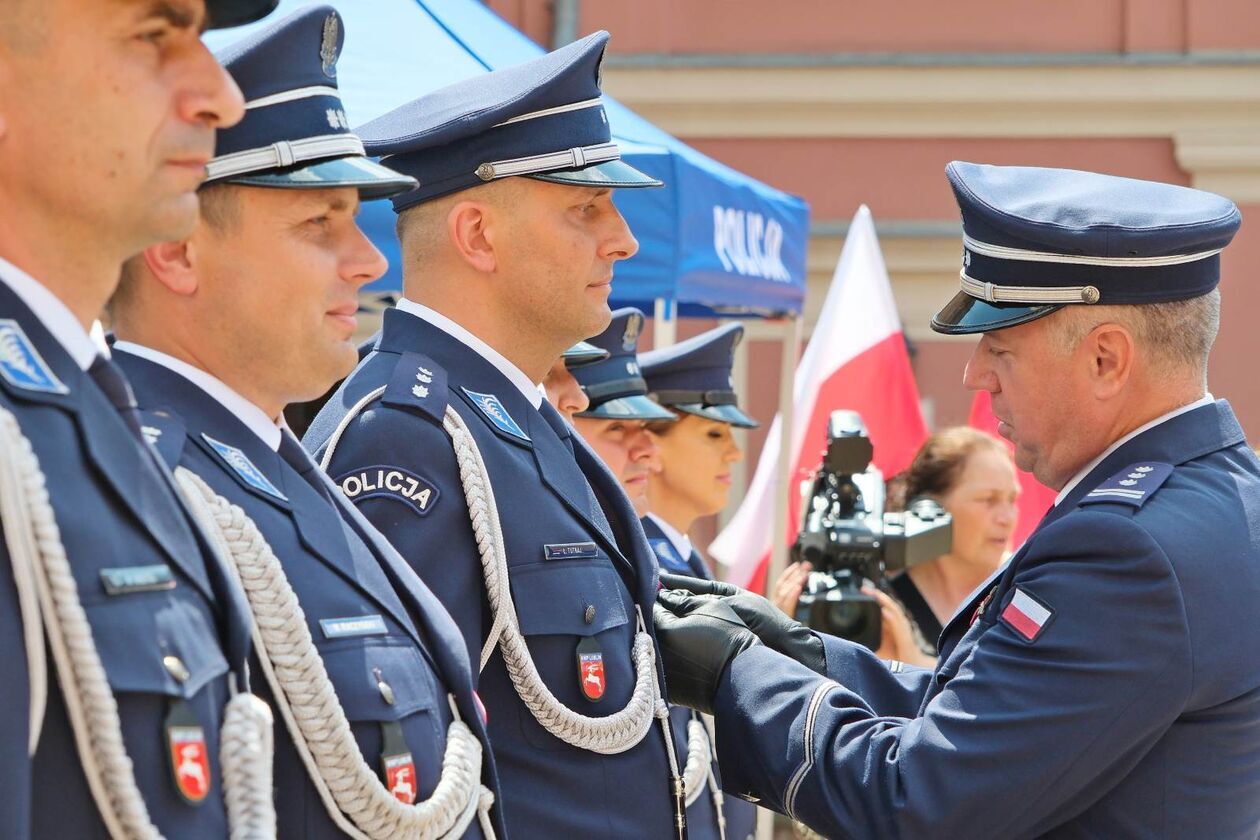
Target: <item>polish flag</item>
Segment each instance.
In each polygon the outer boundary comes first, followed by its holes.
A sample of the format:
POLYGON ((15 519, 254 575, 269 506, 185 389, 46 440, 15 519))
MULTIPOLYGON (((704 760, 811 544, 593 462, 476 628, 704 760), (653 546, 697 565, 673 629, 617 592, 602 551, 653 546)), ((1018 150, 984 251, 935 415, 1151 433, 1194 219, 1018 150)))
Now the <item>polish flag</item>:
MULTIPOLYGON (((1012 545, 1018 548, 1032 532, 1053 503, 1056 496, 1056 492, 1039 483, 1032 474, 1018 469, 1017 474, 1021 491, 1018 503, 1018 520, 1012 538, 1012 545)), ((992 403, 990 391, 977 391, 973 402, 968 423, 971 427, 998 437, 998 422, 992 411, 992 403)), ((1013 444, 1003 438, 1009 449, 1014 452, 1013 444)))
POLYGON ((818 321, 795 375, 790 479, 788 488, 776 488, 776 466, 780 457, 778 416, 771 426, 749 489, 736 515, 710 546, 710 554, 725 567, 725 579, 755 591, 765 591, 765 577, 770 551, 775 492, 789 493, 788 541, 793 541, 801 524, 801 483, 810 478, 820 463, 826 444, 826 423, 832 410, 853 409, 862 416, 874 447, 873 462, 888 478, 908 467, 927 433, 900 323, 870 210, 862 205, 854 217, 818 321))
POLYGON ((1053 615, 1053 611, 1021 589, 1017 588, 1011 601, 1003 611, 1000 618, 1028 642, 1035 642, 1053 615))

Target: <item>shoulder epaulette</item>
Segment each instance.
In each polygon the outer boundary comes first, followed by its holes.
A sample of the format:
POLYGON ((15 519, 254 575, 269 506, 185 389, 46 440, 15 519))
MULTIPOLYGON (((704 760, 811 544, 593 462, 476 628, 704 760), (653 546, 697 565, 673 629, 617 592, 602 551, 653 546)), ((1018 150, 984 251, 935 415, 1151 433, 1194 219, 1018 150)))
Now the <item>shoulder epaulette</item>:
POLYGON ((141 412, 142 434, 147 443, 157 451, 169 469, 174 470, 180 463, 186 437, 186 428, 181 418, 171 412, 164 409, 150 411, 146 410, 141 412))
POLYGON ((1161 487, 1172 473, 1174 468, 1171 464, 1156 462, 1139 462, 1126 467, 1085 495, 1078 504, 1082 505, 1099 503, 1117 503, 1139 508, 1161 487))
POLYGON ((426 414, 440 423, 444 416, 449 397, 446 370, 426 356, 416 353, 407 352, 401 354, 394 368, 382 397, 382 403, 426 414))

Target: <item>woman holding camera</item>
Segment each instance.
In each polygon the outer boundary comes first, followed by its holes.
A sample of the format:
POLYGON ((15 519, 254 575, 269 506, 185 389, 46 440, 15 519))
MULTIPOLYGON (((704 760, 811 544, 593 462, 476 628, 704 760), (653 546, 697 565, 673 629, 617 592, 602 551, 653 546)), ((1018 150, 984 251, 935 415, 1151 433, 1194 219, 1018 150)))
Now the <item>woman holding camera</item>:
MULTIPOLYGON (((882 658, 928 667, 935 665, 936 643, 946 621, 966 598, 1000 566, 1011 547, 1010 542, 1018 517, 1016 504, 1020 490, 1013 462, 1006 444, 996 437, 969 427, 949 427, 929 436, 906 471, 890 481, 890 509, 903 508, 907 502, 923 497, 934 499, 953 517, 950 552, 915 566, 890 580, 891 595, 868 586, 863 591, 880 602, 882 622, 881 647, 875 652, 882 658)), ((811 567, 805 562, 790 565, 776 583, 772 601, 786 613, 792 616, 811 567)))
POLYGON ((937 640, 944 624, 964 600, 1000 566, 1011 547, 1010 542, 1018 517, 1019 483, 1007 445, 998 438, 968 427, 951 427, 931 435, 917 453, 909 469, 895 480, 894 493, 907 502, 924 496, 938 501, 953 518, 950 552, 912 567, 890 581, 890 589, 904 611, 883 593, 879 593, 883 615, 885 641, 877 653, 888 658, 919 664, 933 664, 937 640))

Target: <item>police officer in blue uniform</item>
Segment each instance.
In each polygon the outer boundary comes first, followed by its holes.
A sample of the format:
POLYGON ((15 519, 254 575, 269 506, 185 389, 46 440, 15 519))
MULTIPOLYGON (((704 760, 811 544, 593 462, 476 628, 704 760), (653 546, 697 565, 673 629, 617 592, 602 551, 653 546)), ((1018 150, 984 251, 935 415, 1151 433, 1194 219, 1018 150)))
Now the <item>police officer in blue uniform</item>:
MULTIPOLYGON (((661 515, 663 486, 671 471, 684 468, 669 461, 669 452, 680 444, 720 448, 715 460, 725 465, 741 456, 737 445, 728 435, 715 441, 713 429, 701 426, 699 435, 690 432, 693 423, 755 429, 757 422, 739 408, 733 382, 734 351, 743 335, 743 325, 731 322, 671 346, 650 351, 639 356, 643 376, 651 398, 684 423, 653 424, 652 429, 658 441, 660 466, 652 477, 647 514, 640 520, 663 573, 712 580, 712 573, 687 536, 691 521, 674 525, 661 515)), ((725 816, 725 837, 743 840, 755 834, 756 808, 735 797, 723 797, 722 810, 725 816)), ((687 477, 724 503, 728 485, 721 485, 715 490, 700 483, 716 481, 708 474, 687 477)), ((670 711, 675 721, 680 715, 679 706, 670 711)))
POLYGON ((193 529, 165 473, 141 437, 126 383, 87 330, 117 282, 119 265, 132 253, 161 238, 188 232, 196 218, 195 190, 213 146, 214 127, 234 123, 243 115, 241 97, 198 39, 201 25, 242 23, 265 15, 274 1, 194 2, 141 16, 138 3, 102 4, 89 0, 60 0, 9 7, 0 44, 0 72, 16 82, 5 86, 0 170, 0 407, 8 422, 3 423, 3 542, 0 546, 0 704, 7 717, 0 740, 0 824, 6 837, 100 837, 110 830, 157 830, 168 836, 221 839, 229 833, 218 748, 225 705, 242 680, 248 648, 247 616, 226 575, 193 529), (154 31, 163 38, 160 51, 137 40, 154 31), (25 439, 38 463, 24 457, 25 439))
MULTIPOLYGON (((641 357, 642 373, 652 398, 682 418, 694 417, 736 428, 755 428, 760 424, 739 408, 733 382, 734 351, 743 336, 743 325, 731 322, 675 345, 648 352, 641 357)), ((663 571, 708 579, 713 577, 704 561, 685 538, 686 528, 676 528, 655 512, 651 511, 643 518, 643 526, 663 571)), ((659 430, 668 435, 673 428, 659 430)))
POLYGON ((1219 318, 1219 255, 1240 224, 1239 212, 1228 199, 1191 189, 1082 172, 954 162, 946 170, 964 218, 962 290, 932 321, 938 332, 982 334, 964 379, 970 388, 990 390, 1001 433, 1015 443, 1017 461, 1060 495, 1022 549, 946 624, 934 672, 884 663, 856 645, 807 632, 747 593, 693 597, 671 592, 663 600, 687 619, 665 612, 658 627, 672 686, 716 713, 719 755, 728 787, 758 799, 832 837, 1255 837, 1260 821, 1260 628, 1243 619, 1260 596, 1260 466, 1228 404, 1206 394, 1206 363, 1219 318), (762 644, 736 625, 742 619, 756 627, 762 644))
POLYGON ((506 824, 514 837, 678 837, 682 802, 648 617, 656 587, 656 566, 618 481, 546 401, 537 385, 568 346, 607 327, 607 298, 615 265, 638 248, 610 197, 614 188, 660 185, 620 160, 600 98, 599 69, 608 35, 600 32, 534 61, 467 80, 414 101, 358 129, 370 154, 421 182, 417 190, 395 197, 404 262, 404 298, 386 316, 375 349, 327 404, 304 438, 343 491, 392 542, 449 609, 480 672, 478 690, 487 707, 506 824), (366 490, 379 470, 396 471, 419 489, 408 497, 388 487, 366 490))
POLYGON ((672 422, 676 417, 646 396, 647 388, 640 372, 636 352, 644 320, 643 313, 631 306, 614 311, 609 325, 601 334, 590 339, 590 343, 609 353, 607 360, 573 367, 573 374, 587 398, 588 406, 572 416, 573 426, 620 482, 638 515, 645 513, 648 505, 647 491, 650 473, 657 463, 655 438, 646 430, 649 422, 672 422))
MULTIPOLYGON (((300 608, 281 648, 264 641, 253 669, 257 690, 275 707, 289 710, 276 721, 275 799, 280 837, 339 837, 356 830, 369 837, 399 836, 401 823, 372 823, 375 814, 336 797, 394 799, 410 805, 431 799, 444 771, 454 713, 477 735, 485 787, 495 788, 488 741, 472 690, 471 669, 460 634, 443 607, 379 533, 343 498, 279 420, 284 404, 320 394, 358 361, 352 337, 357 290, 384 273, 386 262, 353 221, 360 199, 382 198, 412 188, 416 182, 365 159, 360 139, 347 129, 337 89, 336 62, 345 36, 339 14, 329 7, 311 5, 219 54, 247 99, 247 118, 219 134, 210 178, 200 192, 207 211, 194 234, 184 242, 156 245, 131 261, 112 309, 116 332, 115 357, 135 388, 147 428, 172 469, 184 467, 249 516, 269 545, 300 608), (337 727, 329 707, 338 707, 353 736, 344 746, 376 773, 349 788, 310 759, 334 750, 337 727), (285 664, 305 649, 318 655, 336 696, 319 698, 308 675, 286 678, 285 664), (303 729, 292 722, 314 716, 327 722, 303 729)), ((478 821, 462 805, 481 796, 481 778, 470 778, 455 798, 468 828, 434 818, 425 836, 483 837, 478 821)), ((278 622, 271 586, 253 606, 264 630, 278 622)), ((399 477, 386 470, 376 484, 394 487, 399 477)))

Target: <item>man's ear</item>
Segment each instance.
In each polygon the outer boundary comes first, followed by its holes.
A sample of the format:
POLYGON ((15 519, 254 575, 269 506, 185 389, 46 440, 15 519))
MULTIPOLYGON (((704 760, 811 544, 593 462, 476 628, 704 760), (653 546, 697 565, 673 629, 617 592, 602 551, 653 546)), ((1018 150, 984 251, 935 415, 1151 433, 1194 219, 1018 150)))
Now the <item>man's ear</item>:
POLYGON ((1136 348, 1134 338, 1124 326, 1114 323, 1104 323, 1094 328, 1084 340, 1083 345, 1089 367, 1090 382, 1096 396, 1100 399, 1109 399, 1122 391, 1133 373, 1136 348))
POLYGON ((192 244, 187 240, 159 243, 151 246, 142 252, 143 261, 151 274, 172 293, 185 296, 191 295, 196 292, 198 286, 194 262, 194 249, 192 244))
POLYGON ((464 261, 479 272, 492 273, 498 268, 499 262, 494 243, 494 236, 490 228, 491 215, 487 206, 481 202, 466 200, 457 203, 448 211, 446 221, 448 236, 456 251, 464 261))

